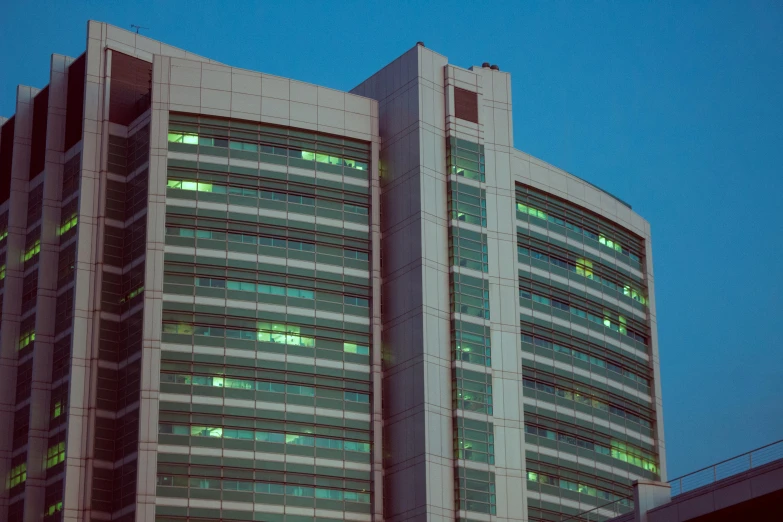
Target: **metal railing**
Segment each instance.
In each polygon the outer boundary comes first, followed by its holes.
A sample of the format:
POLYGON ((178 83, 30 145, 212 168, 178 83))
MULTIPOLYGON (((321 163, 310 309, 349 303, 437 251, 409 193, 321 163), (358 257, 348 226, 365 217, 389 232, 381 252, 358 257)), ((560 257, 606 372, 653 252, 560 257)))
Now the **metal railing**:
POLYGON ((602 522, 628 513, 633 512, 633 495, 619 499, 591 509, 587 511, 574 515, 569 516, 563 515, 558 522, 602 522))
POLYGON ((783 458, 783 439, 712 465, 669 481, 672 497, 682 494, 763 465, 774 461, 783 458))

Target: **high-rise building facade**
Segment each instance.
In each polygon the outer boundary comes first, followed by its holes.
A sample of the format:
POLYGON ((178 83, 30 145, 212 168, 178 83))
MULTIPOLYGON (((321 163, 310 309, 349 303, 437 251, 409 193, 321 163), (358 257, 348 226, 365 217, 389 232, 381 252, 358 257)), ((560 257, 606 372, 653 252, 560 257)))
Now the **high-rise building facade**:
POLYGON ((0 470, 7 481, 0 500, 0 518, 9 522, 206 521, 552 520, 609 503, 628 505, 632 480, 666 478, 649 225, 621 200, 514 148, 510 75, 489 64, 464 70, 420 43, 349 93, 230 67, 108 25, 89 21, 86 53, 75 59, 54 54, 47 88, 18 87, 16 113, 0 127, 0 470))

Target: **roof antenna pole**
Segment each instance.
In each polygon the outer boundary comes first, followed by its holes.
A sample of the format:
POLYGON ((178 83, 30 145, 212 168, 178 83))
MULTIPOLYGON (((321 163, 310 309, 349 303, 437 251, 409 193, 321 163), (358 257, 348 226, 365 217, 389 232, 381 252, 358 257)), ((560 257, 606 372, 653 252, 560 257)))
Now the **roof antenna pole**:
POLYGON ((131 29, 135 28, 136 35, 137 34, 139 34, 139 30, 142 29, 148 29, 147 27, 139 26, 140 25, 131 24, 131 29))

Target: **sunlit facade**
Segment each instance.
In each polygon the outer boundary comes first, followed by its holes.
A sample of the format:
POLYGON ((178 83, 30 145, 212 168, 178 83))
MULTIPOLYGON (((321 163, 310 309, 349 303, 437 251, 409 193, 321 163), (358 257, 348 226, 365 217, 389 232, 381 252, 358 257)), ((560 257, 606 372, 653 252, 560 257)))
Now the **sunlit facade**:
POLYGON ((6 485, 0 498, 0 519, 11 522, 112 520, 121 522, 230 521, 307 522, 405 520, 551 520, 612 501, 627 504, 631 481, 665 476, 649 227, 628 205, 585 182, 513 148, 509 75, 489 66, 461 69, 419 44, 349 93, 227 66, 105 24, 89 22, 87 51, 78 58, 53 55, 49 87, 18 87, 16 114, 0 123, 0 396, 3 406, 0 466, 6 485))

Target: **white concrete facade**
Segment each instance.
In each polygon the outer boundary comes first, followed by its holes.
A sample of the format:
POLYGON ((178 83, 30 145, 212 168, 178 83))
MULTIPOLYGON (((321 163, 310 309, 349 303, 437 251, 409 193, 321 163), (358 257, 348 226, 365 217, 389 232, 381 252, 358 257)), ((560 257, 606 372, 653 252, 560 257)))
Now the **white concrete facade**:
MULTIPOLYGON (((97 457, 94 439, 100 419, 114 415, 98 408, 100 369, 122 370, 125 365, 100 360, 102 317, 120 321, 132 313, 111 314, 102 308, 103 273, 122 274, 144 262, 143 312, 143 342, 138 360, 141 368, 135 501, 110 516, 123 522, 154 522, 161 506, 223 509, 247 518, 264 511, 280 516, 381 521, 427 520, 528 521, 528 501, 544 495, 529 495, 525 435, 525 407, 539 404, 522 385, 526 359, 521 347, 516 204, 517 187, 522 183, 594 213, 642 238, 645 244, 644 273, 637 271, 649 291, 646 314, 618 300, 615 305, 649 326, 650 396, 598 376, 596 382, 652 405, 656 416, 654 437, 629 432, 628 437, 656 446, 661 481, 666 475, 650 225, 624 203, 580 179, 514 148, 510 74, 486 67, 461 68, 449 64, 447 58, 419 44, 348 93, 252 71, 230 67, 107 24, 88 23, 82 138, 67 151, 64 140, 69 57, 52 57, 45 176, 28 184, 33 88, 19 87, 10 200, 0 206, 9 216, 0 355, 0 414, 5 427, 0 432, 0 472, 8 475, 14 454, 11 450, 20 317, 18 301, 7 297, 21 294, 27 194, 39 183, 44 183, 41 262, 57 265, 64 163, 81 155, 77 253, 73 289, 73 315, 62 521, 83 522, 106 515, 92 507, 97 457), (164 255, 218 255, 166 245, 167 179, 171 159, 220 162, 235 166, 261 168, 258 162, 201 157, 169 151, 169 113, 263 123, 371 143, 369 232, 371 240, 371 374, 372 496, 370 513, 193 499, 163 499, 157 493, 158 453, 182 451, 159 443, 159 404, 180 399, 161 393, 161 350, 185 353, 197 350, 163 343, 164 255), (107 217, 107 184, 120 178, 109 171, 109 136, 127 138, 149 126, 148 170, 145 253, 121 269, 106 266, 105 228, 126 226, 107 217), (128 125, 113 123, 109 113, 113 58, 119 53, 152 64, 150 108, 128 125), (491 331, 491 363, 484 368, 455 358, 454 322, 465 322, 491 331), (491 415, 457 408, 455 371, 474 371, 491 378, 491 415), (451 307, 454 274, 481 280, 488 288, 488 314, 484 319, 466 315, 451 307), (451 218, 448 193, 456 183, 486 192, 486 222, 480 227, 451 218), (464 140, 483 148, 486 175, 480 182, 449 172, 447 138, 464 140), (486 236, 487 269, 483 271, 452 265, 450 239, 457 229, 486 236), (458 457, 457 424, 466 419, 490 425, 490 461, 482 462, 458 457), (491 511, 466 510, 459 479, 465 469, 490 475, 491 511), (455 88, 477 94, 478 124, 456 116, 455 88)), ((31 414, 24 521, 39 520, 45 511, 46 467, 51 363, 58 278, 40 271, 31 414)), ((550 449, 548 457, 594 468, 627 481, 637 478, 632 472, 550 449)), ((312 223, 362 230, 366 227, 314 216, 312 223)), ((226 206, 193 201, 193 209, 247 212, 226 206)), ((599 502, 562 500, 562 507, 589 509, 599 502)), ((244 354, 204 348, 200 354, 243 358, 244 354)), ((256 360, 302 364, 302 359, 257 356, 256 360)), ((298 169, 296 175, 335 180, 335 176, 298 169)), ((0 512, 16 501, 7 490, 0 498, 0 512)), ((227 456, 221 450, 197 449, 201 457, 227 456)), ((202 403, 247 407, 247 403, 227 400, 202 403)), ((587 415, 556 405, 553 414, 587 415)), ((340 362, 323 366, 353 370, 358 366, 340 362)), ((254 254, 234 259, 269 262, 254 254)), ((261 210, 257 214, 285 218, 285 214, 261 210)), ((345 462, 345 469, 366 469, 363 465, 345 462)), ((568 368, 549 359, 552 370, 568 368)), ((286 455, 280 462, 306 462, 286 455)), ((253 458, 276 460, 276 456, 257 454, 253 458)))

